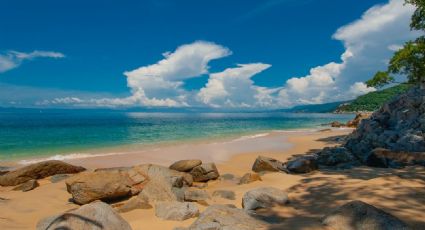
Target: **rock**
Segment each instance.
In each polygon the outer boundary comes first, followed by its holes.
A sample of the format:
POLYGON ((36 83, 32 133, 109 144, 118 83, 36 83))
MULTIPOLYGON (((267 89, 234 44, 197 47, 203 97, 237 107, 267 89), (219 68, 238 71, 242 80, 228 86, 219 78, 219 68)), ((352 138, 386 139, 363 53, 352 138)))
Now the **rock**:
POLYGON ((180 160, 182 161, 178 161, 172 164, 169 168, 177 171, 184 172, 190 172, 193 168, 202 164, 202 161, 200 160, 180 160))
POLYGON ((131 230, 131 226, 108 205, 102 202, 94 202, 82 206, 78 209, 55 216, 49 217, 42 220, 37 223, 36 229, 39 230, 70 229, 80 229, 103 230, 131 230))
POLYGON ((310 157, 304 156, 305 157, 300 157, 295 159, 288 162, 286 167, 289 172, 294 173, 308 173, 318 169, 317 162, 316 164, 316 160, 314 157, 310 157))
POLYGON ((146 181, 147 181, 143 174, 139 174, 139 176, 131 175, 127 172, 121 171, 98 171, 96 172, 84 172, 66 180, 67 191, 71 194, 75 203, 80 204, 86 204, 96 200, 109 201, 121 198, 129 197, 129 196, 137 194, 143 187, 146 181))
POLYGON ((189 190, 189 189, 184 191, 184 200, 186 201, 190 201, 194 202, 199 201, 204 201, 210 199, 210 197, 206 190, 189 190))
POLYGON ((227 190, 217 190, 213 192, 213 197, 220 197, 226 199, 233 200, 237 199, 235 197, 235 193, 233 191, 227 190))
POLYGON ((34 179, 40 179, 54 175, 59 174, 72 174, 81 172, 85 170, 83 167, 75 166, 60 161, 55 160, 40 162, 20 168, 14 171, 9 172, 1 176, 0 177, 0 186, 14 186, 28 181, 34 179))
POLYGON ((261 187, 250 190, 243 195, 242 205, 245 210, 255 210, 259 208, 267 208, 272 207, 278 205, 285 205, 288 201, 288 195, 284 192, 276 188, 272 187, 261 187))
POLYGON ((346 126, 342 123, 337 121, 334 121, 330 123, 331 127, 337 128, 346 126))
POLYGON ((387 149, 381 148, 377 148, 372 151, 367 160, 366 163, 368 166, 377 167, 385 167, 383 168, 390 167, 395 168, 404 166, 409 165, 416 165, 414 164, 425 166, 425 152, 402 152, 392 151, 387 149))
POLYGON ((161 177, 163 182, 167 182, 170 186, 174 187, 191 186, 193 182, 193 176, 188 173, 181 172, 167 168, 162 166, 151 164, 146 164, 138 166, 137 166, 133 168, 136 172, 141 172, 149 178, 156 179, 161 177))
POLYGON ((0 176, 5 174, 9 172, 11 171, 3 170, 5 171, 0 170, 0 176))
POLYGON ((212 205, 207 208, 204 212, 202 212, 195 222, 190 225, 187 229, 190 230, 231 230, 254 230, 267 227, 266 223, 255 218, 251 216, 246 212, 240 209, 235 208, 227 205, 212 205))
POLYGON ((50 179, 50 180, 52 183, 56 183, 66 179, 70 177, 70 175, 68 174, 56 174, 58 175, 53 175, 50 179))
POLYGON ((252 167, 252 170, 255 172, 261 172, 265 171, 274 172, 284 171, 286 170, 284 164, 281 162, 275 159, 262 156, 258 156, 252 167))
POLYGON ((12 189, 15 191, 21 191, 26 192, 34 189, 39 186, 39 182, 38 184, 37 180, 30 180, 26 182, 19 185, 12 189))
POLYGON ((152 207, 147 201, 142 199, 139 197, 132 197, 126 202, 122 205, 118 207, 117 206, 117 211, 121 213, 123 213, 131 211, 137 209, 151 209, 152 207))
POLYGON ((368 204, 361 201, 352 201, 340 207, 324 217, 322 221, 323 224, 332 228, 336 230, 409 230, 408 226, 403 222, 390 214, 383 211, 373 206, 368 204))
POLYGON ((208 187, 208 183, 204 182, 193 182, 192 187, 198 188, 199 189, 203 189, 208 187))
POLYGON ((173 201, 175 202, 159 202, 155 204, 155 215, 160 218, 166 220, 182 221, 191 218, 199 216, 199 210, 195 204, 188 202, 179 202, 173 201))
POLYGON ((164 181, 164 179, 156 179, 148 182, 142 191, 139 195, 140 199, 147 200, 151 204, 158 202, 167 201, 183 201, 184 199, 184 190, 181 188, 171 186, 168 182, 164 181))
POLYGON ((356 159, 353 155, 347 148, 343 147, 326 147, 316 154, 317 156, 317 164, 327 166, 337 166, 343 164, 352 163, 353 165, 356 164, 357 160, 356 159))
POLYGON ((227 181, 232 181, 237 179, 237 177, 235 175, 228 173, 224 174, 223 173, 220 177, 220 180, 227 181))
POLYGON ((357 128, 360 123, 363 119, 366 119, 370 117, 371 115, 371 113, 357 113, 354 119, 347 122, 346 126, 352 128, 357 128))
POLYGON ((190 173, 193 177, 193 181, 198 182, 205 182, 210 180, 214 180, 218 178, 219 177, 219 173, 214 163, 205 163, 207 164, 202 164, 193 168, 190 172, 190 173))
POLYGON ((240 179, 239 184, 247 184, 251 183, 255 181, 262 181, 262 180, 259 174, 255 173, 247 173, 240 179))

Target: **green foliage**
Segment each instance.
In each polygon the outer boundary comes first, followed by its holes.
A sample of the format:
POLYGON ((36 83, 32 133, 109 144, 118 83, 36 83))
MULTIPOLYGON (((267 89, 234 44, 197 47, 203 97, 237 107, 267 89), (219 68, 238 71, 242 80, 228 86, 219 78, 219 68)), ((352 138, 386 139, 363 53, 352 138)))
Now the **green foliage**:
POLYGON ((369 87, 381 88, 386 85, 395 81, 394 77, 393 77, 387 73, 389 72, 378 71, 373 78, 367 81, 366 80, 366 85, 369 87))
POLYGON ((413 29, 418 30, 425 30, 425 0, 405 0, 406 3, 414 5, 416 8, 416 9, 413 15, 412 15, 410 27, 413 29))
POLYGON ((339 112, 346 112, 369 111, 374 111, 380 108, 384 103, 388 101, 392 98, 407 91, 412 85, 404 83, 405 84, 400 84, 389 88, 374 92, 369 93, 359 97, 350 103, 341 105, 337 110, 339 112))

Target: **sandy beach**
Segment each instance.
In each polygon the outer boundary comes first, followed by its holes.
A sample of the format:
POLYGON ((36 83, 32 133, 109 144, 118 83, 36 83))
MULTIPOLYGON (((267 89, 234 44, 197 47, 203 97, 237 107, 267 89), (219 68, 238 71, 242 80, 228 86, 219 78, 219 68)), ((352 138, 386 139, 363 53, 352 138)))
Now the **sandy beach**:
MULTIPOLYGON (((286 205, 259 212, 273 227, 269 229, 325 229, 320 223, 320 218, 333 209, 351 200, 361 200, 380 208, 403 220, 414 229, 425 229, 425 169, 421 167, 407 167, 403 169, 388 169, 362 167, 346 170, 320 170, 308 174, 296 175, 281 173, 269 173, 262 175, 262 180, 239 186, 236 180, 222 180, 210 181, 206 189, 210 195, 216 190, 223 189, 234 191, 236 195, 236 200, 228 200, 214 197, 207 201, 208 204, 233 204, 240 208, 242 195, 249 189, 265 186, 272 186, 288 192, 290 202, 286 205)), ((134 151, 124 154, 65 160, 70 163, 83 166, 89 169, 136 165, 146 163, 153 163, 165 166, 182 159, 200 159, 206 162, 215 162, 221 175, 232 174, 239 177, 251 170, 252 165, 258 155, 266 156, 285 161, 295 155, 311 152, 324 147, 337 145, 333 137, 349 134, 351 129, 335 129, 328 131, 275 132, 232 141, 210 142, 164 146, 155 150, 134 151)), ((40 219, 79 207, 70 201, 71 195, 67 192, 64 181, 53 183, 47 178, 39 181, 40 187, 28 192, 12 191, 12 187, 0 187, 0 229, 34 229, 40 219)), ((170 229, 189 226, 195 219, 190 219, 183 221, 165 221, 156 217, 153 209, 140 209, 120 214, 134 229, 170 229)), ((206 205, 197 204, 202 213, 206 205)))

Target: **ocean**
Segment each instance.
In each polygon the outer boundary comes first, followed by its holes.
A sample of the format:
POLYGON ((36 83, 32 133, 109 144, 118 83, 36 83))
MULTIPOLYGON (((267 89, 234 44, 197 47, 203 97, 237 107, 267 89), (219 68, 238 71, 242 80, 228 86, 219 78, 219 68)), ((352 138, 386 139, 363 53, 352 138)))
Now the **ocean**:
POLYGON ((335 121, 345 122, 353 118, 353 115, 300 113, 280 113, 276 112, 264 113, 163 113, 77 110, 56 110, 46 111, 30 110, 28 111, 12 111, 0 112, 0 161, 5 161, 89 152, 93 149, 114 147, 130 145, 138 145, 142 146, 198 140, 211 140, 219 138, 235 138, 243 136, 278 130, 315 129, 323 128, 322 124, 329 123, 335 121))

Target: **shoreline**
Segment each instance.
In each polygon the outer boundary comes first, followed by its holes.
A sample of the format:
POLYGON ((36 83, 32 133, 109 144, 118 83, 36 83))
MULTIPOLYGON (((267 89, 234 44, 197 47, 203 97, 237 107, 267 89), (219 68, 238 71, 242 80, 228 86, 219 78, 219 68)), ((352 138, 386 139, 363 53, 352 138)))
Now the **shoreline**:
MULTIPOLYGON (((237 135, 233 134, 226 136, 216 137, 210 138, 206 137, 194 139, 176 140, 150 144, 140 144, 136 143, 104 147, 91 148, 86 150, 70 153, 42 156, 37 156, 21 157, 14 159, 0 161, 0 165, 6 167, 15 168, 47 160, 59 160, 75 164, 84 163, 88 161, 90 162, 94 160, 105 159, 133 157, 139 158, 144 157, 150 159, 149 155, 152 153, 164 154, 165 150, 176 149, 181 149, 190 146, 197 146, 198 149, 205 148, 211 148, 215 145, 227 145, 238 142, 241 144, 246 141, 258 139, 264 146, 264 139, 273 145, 277 145, 273 142, 280 138, 285 139, 286 136, 292 134, 306 134, 320 131, 320 127, 314 127, 312 128, 305 128, 278 130, 259 130, 255 132, 251 132, 237 135)), ((233 147, 231 152, 222 153, 220 157, 216 157, 213 159, 205 159, 203 160, 222 161, 228 159, 225 155, 232 155, 245 153, 248 150, 240 149, 236 149, 233 147)), ((288 142, 287 146, 282 145, 271 149, 264 149, 268 151, 285 151, 290 145, 288 142)), ((352 130, 351 128, 332 128, 331 131, 337 131, 352 130)), ((197 153, 181 155, 193 158, 198 158, 197 153)), ((117 165, 111 166, 107 161, 103 167, 118 167, 124 165, 117 165)), ((248 151, 260 150, 263 146, 258 146, 255 148, 248 151)), ((171 159, 178 160, 175 156, 171 159)), ((324 130, 329 127, 323 126, 324 130)), ((160 164, 160 160, 155 162, 160 164)), ((218 146, 224 148, 227 146, 218 146)), ((149 163, 145 161, 143 163, 149 163)))

